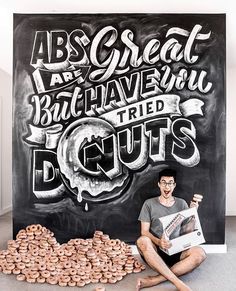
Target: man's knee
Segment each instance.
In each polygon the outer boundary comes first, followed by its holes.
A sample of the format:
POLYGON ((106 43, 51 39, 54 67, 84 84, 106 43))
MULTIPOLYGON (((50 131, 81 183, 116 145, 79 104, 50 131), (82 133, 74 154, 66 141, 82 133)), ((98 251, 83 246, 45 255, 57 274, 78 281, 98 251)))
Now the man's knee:
POLYGON ((196 266, 199 266, 206 258, 206 254, 204 250, 200 247, 196 247, 193 252, 193 255, 196 266))
POLYGON ((140 236, 136 242, 136 244, 139 250, 143 251, 142 252, 147 250, 152 244, 151 240, 149 240, 151 239, 145 236, 141 236, 141 238, 140 236))

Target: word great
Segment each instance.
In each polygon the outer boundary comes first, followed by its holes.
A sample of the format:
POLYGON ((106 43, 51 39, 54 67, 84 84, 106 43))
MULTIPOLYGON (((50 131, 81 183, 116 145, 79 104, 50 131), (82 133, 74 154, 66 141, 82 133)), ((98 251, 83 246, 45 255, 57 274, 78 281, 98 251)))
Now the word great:
POLYGON ((187 65, 196 63, 199 57, 195 52, 195 45, 197 41, 204 41, 210 38, 211 32, 205 34, 201 33, 202 25, 196 24, 190 32, 178 27, 172 27, 167 32, 163 42, 156 38, 150 39, 141 51, 139 44, 135 43, 135 36, 133 31, 129 29, 119 32, 112 26, 107 26, 98 31, 94 36, 89 37, 84 30, 77 29, 68 34, 65 30, 53 31, 36 31, 31 59, 31 65, 36 68, 39 67, 55 70, 64 70, 72 65, 91 65, 95 66, 89 76, 90 81, 99 82, 105 81, 114 74, 122 74, 126 73, 132 68, 137 68, 143 65, 153 65, 159 62, 168 64, 174 62, 184 61, 187 65), (170 37, 173 35, 177 37, 170 37), (120 46, 117 45, 121 42, 120 46))

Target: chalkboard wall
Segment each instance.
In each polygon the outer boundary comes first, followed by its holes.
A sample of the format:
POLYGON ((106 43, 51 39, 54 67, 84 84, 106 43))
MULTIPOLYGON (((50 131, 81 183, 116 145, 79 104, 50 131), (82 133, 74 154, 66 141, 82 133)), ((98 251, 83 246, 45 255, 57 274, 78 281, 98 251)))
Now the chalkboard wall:
POLYGON ((63 242, 75 237, 90 237, 95 230, 101 230, 113 237, 133 243, 139 235, 140 228, 137 218, 144 201, 159 194, 157 180, 159 171, 169 166, 178 171, 175 195, 190 202, 194 193, 202 193, 204 198, 199 209, 199 215, 207 244, 223 244, 225 240, 225 103, 225 15, 221 14, 45 14, 14 14, 14 74, 13 97, 13 218, 14 236, 22 228, 32 223, 40 223, 53 231, 58 241, 63 242))

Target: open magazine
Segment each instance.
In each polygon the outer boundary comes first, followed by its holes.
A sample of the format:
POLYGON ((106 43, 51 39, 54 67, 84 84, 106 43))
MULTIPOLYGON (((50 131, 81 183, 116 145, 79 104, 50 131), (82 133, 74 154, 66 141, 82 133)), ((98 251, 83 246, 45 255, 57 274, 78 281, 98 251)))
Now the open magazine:
POLYGON ((204 243, 205 241, 202 230, 197 210, 195 207, 178 212, 177 213, 166 216, 160 218, 163 228, 164 233, 162 234, 168 239, 169 239, 172 245, 169 249, 161 249, 165 252, 170 255, 180 252, 194 246, 204 243), (178 232, 178 236, 175 235, 176 232, 178 232))

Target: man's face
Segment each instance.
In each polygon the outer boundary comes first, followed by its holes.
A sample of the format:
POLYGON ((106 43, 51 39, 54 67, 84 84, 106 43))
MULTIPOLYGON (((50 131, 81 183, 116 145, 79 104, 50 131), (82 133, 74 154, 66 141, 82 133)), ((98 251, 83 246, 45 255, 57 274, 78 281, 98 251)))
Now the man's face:
POLYGON ((163 198, 167 199, 171 197, 176 185, 174 178, 175 177, 169 176, 162 176, 160 180, 160 182, 158 182, 158 185, 160 189, 161 195, 163 198))

